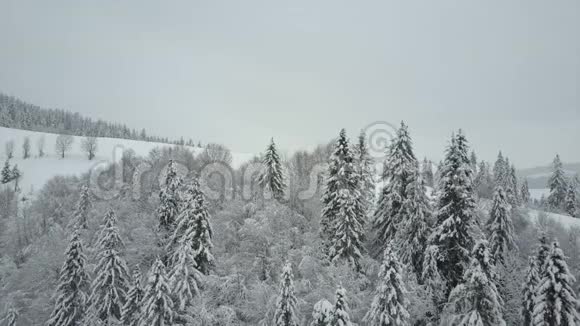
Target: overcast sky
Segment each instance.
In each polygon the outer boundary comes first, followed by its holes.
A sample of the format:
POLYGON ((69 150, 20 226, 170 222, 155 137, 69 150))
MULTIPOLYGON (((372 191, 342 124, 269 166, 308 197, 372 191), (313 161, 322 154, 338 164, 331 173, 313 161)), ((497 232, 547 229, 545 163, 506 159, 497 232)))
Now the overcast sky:
POLYGON ((466 1, 338 1, 213 1, 46 1, 0 0, 0 90, 40 106, 63 108, 98 118, 117 121, 167 137, 185 136, 204 142, 220 142, 239 152, 261 152, 272 135, 286 152, 309 147, 335 137, 343 126, 354 138, 361 128, 375 121, 408 122, 417 154, 439 160, 453 130, 462 127, 481 158, 491 160, 501 148, 519 168, 546 164, 559 151, 564 161, 580 161, 580 0, 466 1))

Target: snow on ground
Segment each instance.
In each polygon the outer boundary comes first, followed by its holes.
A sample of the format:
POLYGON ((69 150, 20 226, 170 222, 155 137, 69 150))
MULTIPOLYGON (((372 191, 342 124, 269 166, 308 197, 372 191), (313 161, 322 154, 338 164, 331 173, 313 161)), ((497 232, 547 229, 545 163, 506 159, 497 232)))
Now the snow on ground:
MULTIPOLYGON (((575 218, 567 215, 563 215, 554 213, 544 212, 548 218, 560 224, 565 228, 576 227, 580 228, 580 218, 575 218)), ((530 209, 528 213, 531 222, 537 223, 537 219, 541 211, 530 209)))
MULTIPOLYGON (((158 147, 169 147, 174 145, 159 143, 111 138, 98 138, 98 149, 94 161, 89 161, 86 154, 82 151, 81 146, 83 137, 73 136, 74 141, 71 149, 62 160, 55 150, 55 144, 58 134, 45 133, 0 127, 0 169, 6 158, 4 144, 9 141, 14 141, 14 158, 10 161, 11 165, 17 164, 24 177, 20 180, 20 188, 26 193, 40 189, 48 180, 57 175, 79 175, 104 162, 111 162, 115 159, 114 152, 118 153, 131 148, 139 156, 147 156, 152 149, 158 147), (31 145, 31 158, 24 160, 22 147, 25 137, 29 137, 31 145), (45 141, 44 151, 46 156, 38 159, 38 150, 37 143, 42 137, 45 141)), ((249 153, 238 153, 232 152, 232 167, 237 168, 252 158, 255 154, 249 153)), ((193 147, 189 147, 195 155, 202 152, 203 148, 193 147)))

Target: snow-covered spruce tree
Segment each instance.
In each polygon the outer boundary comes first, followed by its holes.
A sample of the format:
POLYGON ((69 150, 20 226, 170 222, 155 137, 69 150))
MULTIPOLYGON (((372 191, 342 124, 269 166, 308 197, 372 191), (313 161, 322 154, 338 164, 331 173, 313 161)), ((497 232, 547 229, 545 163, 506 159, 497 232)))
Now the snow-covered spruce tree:
POLYGON ((332 261, 337 261, 341 259, 345 260, 359 272, 361 269, 360 262, 364 248, 363 244, 364 238, 364 221, 362 216, 357 213, 357 205, 358 195, 347 189, 340 190, 338 199, 341 205, 335 217, 335 225, 333 229, 329 251, 329 259, 332 261))
POLYGON ((406 217, 403 216, 401 208, 405 200, 408 199, 407 190, 409 185, 413 180, 416 173, 417 165, 417 161, 413 151, 411 139, 409 135, 407 126, 401 121, 401 125, 389 148, 383 170, 383 176, 384 186, 380 195, 377 208, 374 216, 372 228, 374 232, 374 242, 373 247, 375 254, 379 254, 383 252, 387 243, 395 239, 397 230, 400 230, 400 226, 406 217))
POLYGON ((493 190, 494 184, 493 177, 490 172, 489 166, 485 161, 481 161, 478 168, 476 176, 474 180, 474 188, 479 198, 486 198, 491 199, 493 195, 493 190))
POLYGON ((1 183, 4 184, 5 184, 11 181, 12 179, 12 171, 10 167, 10 163, 8 158, 5 162, 5 164, 1 172, 1 183))
POLYGON ((502 152, 500 151, 498 155, 498 157, 495 163, 493 168, 493 172, 494 182, 495 186, 501 186, 505 188, 507 184, 507 180, 508 174, 507 176, 508 168, 507 163, 503 156, 502 152))
POLYGON ((409 303, 405 286, 402 276, 403 269, 392 249, 391 245, 387 245, 384 254, 383 262, 379 272, 379 283, 377 287, 375 295, 370 308, 364 318, 369 326, 405 326, 410 325, 410 316, 407 310, 409 303))
POLYGON ((446 156, 441 171, 441 180, 438 186, 439 193, 437 207, 435 212, 436 222, 428 241, 429 245, 428 250, 437 250, 437 266, 439 270, 439 274, 445 282, 447 289, 443 297, 447 297, 450 291, 462 281, 465 267, 469 264, 470 259, 469 254, 472 248, 474 241, 472 234, 475 204, 472 183, 472 172, 469 164, 467 140, 461 131, 452 137, 451 143, 446 152, 446 156))
POLYGON ((346 291, 341 285, 336 292, 336 299, 333 311, 333 316, 331 326, 352 326, 352 322, 350 320, 349 309, 346 295, 346 291))
POLYGON ((272 138, 270 143, 266 150, 262 160, 262 164, 263 166, 261 175, 259 176, 258 183, 263 189, 271 192, 274 199, 279 200, 283 199, 286 186, 285 181, 282 164, 275 145, 273 138, 272 138))
POLYGON ((355 149, 356 160, 358 167, 358 172, 360 176, 360 192, 363 204, 362 207, 364 216, 366 217, 371 213, 375 200, 375 168, 374 161, 369 152, 368 145, 366 139, 366 135, 363 129, 359 136, 357 145, 355 149))
POLYGON ((325 299, 322 299, 314 305, 313 313, 312 316, 313 320, 310 326, 330 326, 332 322, 333 315, 333 311, 334 307, 330 302, 325 299))
POLYGON ((65 254, 65 261, 61 269, 59 281, 56 292, 56 303, 49 319, 46 324, 48 326, 80 326, 85 313, 86 307, 87 292, 89 284, 89 277, 85 270, 85 266, 86 258, 83 252, 83 246, 78 231, 75 231, 71 239, 65 254))
POLYGON ((450 294, 448 303, 443 314, 441 325, 474 326, 497 326, 506 325, 502 315, 502 301, 497 288, 495 280, 493 278, 495 268, 492 264, 485 240, 475 244, 473 255, 463 277, 463 281, 454 288, 450 294))
POLYGON ((342 129, 330 159, 327 183, 322 199, 323 205, 321 223, 321 235, 324 241, 330 260, 336 260, 342 257, 359 269, 359 260, 362 254, 364 237, 363 229, 364 221, 361 196, 359 191, 360 179, 355 165, 355 161, 346 136, 346 131, 342 129))
POLYGON ((74 226, 84 229, 88 229, 87 219, 88 217, 88 213, 91 207, 91 201, 88 186, 84 185, 80 189, 80 194, 76 209, 75 210, 73 216, 73 220, 74 226))
POLYGON ((165 267, 161 260, 157 259, 154 263, 149 272, 147 285, 142 303, 141 315, 139 321, 138 326, 162 326, 173 325, 173 321, 175 316, 174 308, 174 304, 171 298, 171 291, 166 276, 165 267))
POLYGON ((422 178, 427 186, 433 188, 434 186, 434 175, 432 167, 432 162, 424 158, 422 165, 422 170, 421 174, 422 178))
POLYGON ((530 201, 531 196, 530 194, 529 187, 527 179, 524 179, 524 180, 521 187, 521 195, 522 203, 524 204, 528 204, 530 201))
POLYGON ((522 287, 522 305, 521 314, 523 322, 523 326, 533 326, 533 321, 534 301, 536 296, 537 284, 539 283, 539 279, 537 263, 536 257, 532 256, 529 259, 529 264, 527 269, 525 281, 522 287))
POLYGON ((211 252, 213 247, 212 240, 212 229, 209 221, 210 217, 204 194, 200 187, 199 183, 196 179, 191 184, 186 187, 184 198, 186 200, 181 212, 177 217, 177 225, 170 240, 170 252, 174 251, 183 243, 189 244, 193 250, 192 254, 196 269, 202 273, 207 275, 214 263, 214 258, 211 252))
POLYGON ((142 276, 139 268, 135 268, 132 278, 132 283, 127 294, 127 298, 125 303, 122 309, 122 313, 121 324, 128 326, 137 326, 141 312, 141 308, 144 292, 142 286, 142 276))
POLYGON ((472 149, 470 156, 470 164, 474 175, 476 175, 478 171, 478 162, 476 153, 472 149))
POLYGON ((547 199, 549 204, 552 209, 558 209, 563 208, 568 188, 562 163, 558 154, 553 161, 553 172, 548 182, 548 186, 550 190, 550 193, 547 199))
POLYGON ((119 231, 116 225, 116 217, 112 210, 105 215, 104 222, 99 233, 99 237, 97 245, 98 249, 98 253, 97 257, 98 261, 94 272, 95 276, 91 288, 92 288, 89 300, 91 304, 91 308, 96 316, 107 324, 121 320, 122 310, 126 300, 130 277, 125 261, 120 255, 120 251, 123 247, 123 242, 119 235, 119 231))
POLYGON ((508 201, 512 207, 513 208, 520 206, 521 200, 518 183, 515 166, 513 165, 509 168, 509 172, 508 181, 509 187, 507 191, 506 192, 508 196, 508 201))
POLYGON ((163 185, 159 195, 160 201, 160 205, 158 208, 157 213, 159 221, 159 228, 162 233, 162 236, 167 237, 173 232, 176 217, 178 213, 179 205, 178 190, 181 184, 181 180, 177 174, 173 160, 171 160, 168 165, 164 185, 163 185))
POLYGON ((489 236, 490 250, 495 264, 504 264, 507 252, 516 246, 514 239, 514 230, 512 222, 510 205, 509 205, 507 196, 502 187, 500 186, 496 188, 494 196, 489 218, 487 225, 489 236))
POLYGON ((541 230, 540 233, 538 250, 537 259, 536 257, 538 271, 538 275, 542 275, 543 274, 548 255, 549 255, 551 249, 549 244, 547 235, 546 235, 545 231, 541 230))
POLYGON ((577 301, 576 295, 572 288, 575 278, 570 272, 566 263, 564 254, 557 242, 553 242, 551 251, 548 256, 537 287, 537 294, 534 303, 534 326, 544 325, 549 326, 574 326, 580 323, 580 319, 576 309, 577 301))
POLYGON ((577 216, 578 208, 577 209, 578 201, 576 197, 576 187, 572 184, 570 184, 566 195, 564 206, 566 213, 573 217, 580 217, 580 216, 577 216))
POLYGON ((286 263, 281 274, 280 291, 276 304, 276 310, 274 314, 273 325, 278 326, 295 326, 299 325, 298 321, 296 305, 297 305, 297 300, 294 293, 294 287, 291 263, 286 263))
POLYGON ((402 263, 411 267, 411 269, 416 275, 418 282, 422 285, 423 262, 428 239, 431 231, 431 224, 432 210, 428 197, 427 199, 425 184, 417 170, 412 182, 408 186, 407 192, 408 198, 403 202, 402 211, 402 216, 406 216, 401 226, 401 230, 397 234, 397 238, 396 243, 398 248, 398 252, 402 263))
POLYGON ((194 259, 194 250, 188 242, 182 241, 171 258, 171 268, 168 275, 169 282, 176 309, 179 313, 185 313, 187 307, 190 306, 194 298, 199 295, 199 285, 201 274, 196 268, 196 263, 194 259))

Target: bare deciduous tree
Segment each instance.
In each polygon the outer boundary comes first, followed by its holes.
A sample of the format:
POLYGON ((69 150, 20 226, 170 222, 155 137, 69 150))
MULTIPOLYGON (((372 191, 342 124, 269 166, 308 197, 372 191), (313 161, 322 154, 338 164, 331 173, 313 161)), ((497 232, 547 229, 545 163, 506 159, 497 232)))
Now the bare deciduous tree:
POLYGON ((89 160, 92 160, 95 156, 98 146, 96 137, 87 136, 87 137, 82 140, 82 142, 81 146, 82 150, 86 152, 89 160))
POLYGON ((69 135, 58 135, 56 139, 56 145, 55 143, 56 152, 61 155, 61 158, 65 158, 65 156, 66 152, 70 150, 74 141, 73 137, 69 135))
POLYGON ((7 159, 12 159, 14 155, 14 141, 12 140, 10 140, 5 143, 5 154, 7 159))
POLYGON ((29 137, 26 137, 24 140, 22 147, 23 151, 23 159, 28 159, 30 156, 31 146, 29 137))
POLYGON ((40 157, 44 157, 45 153, 44 151, 45 143, 45 138, 46 137, 42 136, 37 140, 38 156, 40 157))
POLYGON ((230 150, 226 146, 219 144, 213 143, 209 143, 211 144, 207 144, 204 150, 199 157, 203 165, 206 165, 212 163, 219 162, 228 165, 230 165, 232 161, 232 155, 230 150))

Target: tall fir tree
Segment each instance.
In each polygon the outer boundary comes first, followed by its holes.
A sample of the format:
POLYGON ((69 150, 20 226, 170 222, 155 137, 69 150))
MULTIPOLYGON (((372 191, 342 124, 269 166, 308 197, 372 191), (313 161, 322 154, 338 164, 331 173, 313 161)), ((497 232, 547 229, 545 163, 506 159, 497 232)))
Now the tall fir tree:
POLYGON ((198 283, 199 284, 201 280, 201 272, 196 268, 197 264, 194 258, 194 251, 192 247, 188 242, 182 241, 173 255, 170 266, 171 266, 168 277, 171 291, 174 299, 175 307, 176 311, 181 314, 185 313, 187 307, 191 306, 194 298, 198 296, 200 292, 198 283))
POLYGON ((375 166, 374 161, 370 154, 364 130, 362 130, 358 138, 358 142, 355 151, 356 160, 358 167, 358 172, 360 176, 360 192, 363 204, 361 208, 364 209, 362 213, 365 218, 370 214, 375 202, 375 191, 376 187, 375 180, 375 166))
POLYGON ((213 233, 211 228, 209 211, 206 203, 205 196, 197 180, 193 180, 191 184, 186 187, 184 198, 184 206, 177 218, 177 225, 170 240, 170 252, 176 249, 183 243, 189 244, 193 251, 192 253, 195 264, 195 268, 204 274, 208 274, 214 263, 214 257, 211 251, 213 247, 212 240, 213 233))
POLYGON ((454 288, 450 294, 448 304, 444 312, 444 316, 442 319, 442 325, 475 326, 501 326, 506 324, 502 314, 502 301, 494 279, 495 271, 485 240, 477 243, 474 247, 473 255, 463 277, 463 281, 454 288))
POLYGON ((537 286, 539 282, 539 278, 538 271, 537 261, 536 257, 532 256, 529 259, 528 267, 526 273, 525 281, 522 286, 522 303, 521 314, 523 322, 523 326, 533 326, 533 321, 534 303, 536 295, 537 286))
POLYGON ((173 325, 173 321, 175 316, 174 305, 171 296, 171 291, 167 279, 164 265, 160 259, 157 259, 154 263, 149 272, 147 285, 145 291, 144 297, 142 301, 142 307, 141 314, 138 326, 162 326, 173 325))
POLYGON ((350 319, 348 302, 347 301, 346 291, 341 285, 336 292, 336 296, 335 303, 333 311, 333 316, 331 326, 351 326, 353 325, 350 319))
POLYGON ((111 210, 106 214, 101 228, 97 245, 98 249, 97 264, 94 272, 95 276, 91 288, 91 294, 89 300, 91 303, 91 308, 97 318, 103 321, 107 326, 121 320, 122 314, 122 309, 126 300, 130 277, 125 261, 120 255, 120 251, 124 245, 119 233, 114 212, 111 210))
POLYGON ((522 181, 521 191, 521 195, 522 203, 524 204, 528 204, 530 201, 531 197, 529 189, 529 187, 527 179, 524 179, 523 183, 522 181))
POLYGON ((170 160, 168 165, 164 183, 159 195, 160 200, 160 204, 157 211, 159 222, 159 229, 161 233, 161 245, 165 247, 167 239, 173 231, 175 226, 175 222, 179 209, 179 205, 178 190, 181 185, 181 179, 177 174, 173 160, 170 160))
MULTIPOLYGON (((439 194, 435 216, 436 220, 434 228, 429 240, 428 250, 437 251, 437 265, 440 275, 445 283, 447 288, 443 297, 447 297, 451 290, 462 281, 465 267, 469 264, 470 259, 469 254, 472 248, 474 241, 472 233, 475 205, 472 183, 472 171, 469 164, 467 141, 461 130, 453 136, 450 145, 447 150, 441 173, 441 179, 438 190, 439 194)), ((434 256, 433 254, 425 253, 429 255, 434 256)))
POLYGON ((322 199, 323 205, 321 223, 321 235, 328 251, 328 255, 331 260, 345 259, 357 269, 360 268, 359 261, 362 255, 364 237, 363 228, 365 218, 362 214, 362 197, 359 191, 360 178, 355 165, 355 161, 346 136, 346 131, 342 129, 331 156, 325 190, 322 199))
POLYGON ((567 194, 566 194, 564 206, 565 212, 569 215, 573 217, 579 217, 580 219, 580 216, 578 216, 578 207, 577 209, 578 201, 576 195, 577 195, 576 191, 576 187, 571 183, 568 188, 567 194))
POLYGON ((88 186, 84 185, 80 189, 80 193, 76 208, 73 215, 73 219, 72 223, 77 227, 84 229, 88 229, 88 214, 92 206, 89 190, 88 186))
POLYGON ((1 172, 1 183, 4 184, 8 183, 8 182, 12 181, 12 171, 10 167, 10 163, 8 158, 5 162, 5 164, 1 172))
POLYGON ((550 193, 547 199, 549 204, 552 209, 559 209, 563 208, 568 188, 566 179, 562 163, 558 154, 553 160, 553 171, 551 176, 548 182, 548 188, 550 189, 550 193))
POLYGON ((280 291, 276 303, 276 310, 274 314, 273 325, 276 326, 298 326, 299 324, 296 305, 297 305, 297 300, 294 293, 294 285, 293 280, 292 267, 290 263, 286 263, 281 274, 280 291))
POLYGON ((46 324, 48 326, 80 326, 86 311, 87 297, 87 293, 89 285, 89 277, 85 269, 86 258, 83 252, 83 245, 78 231, 75 231, 71 238, 65 254, 65 261, 61 269, 57 291, 56 303, 49 319, 46 324))
POLYGON ((272 138, 270 143, 266 150, 262 160, 263 169, 258 181, 259 185, 265 190, 271 192, 274 199, 281 200, 284 198, 284 192, 286 187, 282 164, 273 139, 272 138))
POLYGON ((402 214, 402 207, 404 202, 408 199, 407 190, 409 185, 413 180, 416 174, 417 165, 417 161, 413 151, 412 142, 406 125, 401 121, 401 125, 389 148, 383 170, 383 176, 384 186, 380 195, 372 226, 374 233, 374 250, 376 255, 384 251, 385 245, 396 238, 396 232, 404 221, 405 217, 402 214))
POLYGON ((124 306, 123 305, 121 323, 127 326, 137 326, 141 312, 141 308, 144 292, 142 286, 142 276, 140 270, 137 268, 135 268, 132 278, 132 283, 127 294, 127 299, 124 306))
POLYGON ((507 179, 507 164, 508 164, 501 151, 499 153, 496 161, 493 168, 493 172, 494 182, 495 186, 501 186, 505 188, 506 187, 507 179))
POLYGON ((489 164, 483 161, 481 161, 477 170, 477 173, 474 180, 474 188, 479 198, 486 198, 491 199, 493 195, 493 190, 494 184, 493 177, 490 171, 489 164))
POLYGON ((410 316, 408 310, 409 301, 407 298, 407 291, 402 277, 403 269, 398 259, 391 246, 388 244, 384 254, 383 262, 379 272, 379 283, 369 311, 367 313, 364 318, 369 326, 406 326, 410 325, 410 316))
POLYGON ((422 170, 421 175, 426 185, 427 186, 433 188, 434 186, 434 175, 432 166, 432 162, 426 158, 424 158, 422 165, 422 170))
POLYGON ((477 175, 478 169, 478 163, 477 156, 475 152, 476 151, 471 151, 470 158, 470 164, 474 175, 477 175))
POLYGON ((576 326, 580 321, 577 309, 577 298, 572 286, 575 281, 574 277, 570 272, 566 263, 564 254, 557 242, 554 242, 541 273, 539 283, 537 287, 537 294, 534 303, 534 326, 576 326))
POLYGON ((548 238, 544 230, 541 230, 539 240, 538 251, 536 261, 537 261, 538 275, 542 275, 544 271, 546 261, 551 249, 548 240, 548 238))
POLYGON ((426 194, 426 189, 424 181, 417 170, 414 179, 408 186, 407 193, 408 197, 404 202, 402 208, 402 215, 405 219, 398 234, 396 242, 399 249, 399 254, 402 264, 410 266, 420 284, 422 283, 423 265, 424 257, 427 245, 427 241, 431 232, 432 207, 426 194))
POLYGON ((518 207, 521 203, 521 199, 519 189, 517 176, 516 172, 516 168, 513 164, 509 169, 509 176, 508 189, 506 192, 508 195, 508 200, 512 208, 518 207))
POLYGON ((312 319, 310 326, 330 326, 332 322, 333 315, 333 311, 334 307, 330 302, 324 299, 316 303, 313 310, 312 319))
POLYGON ((489 219, 487 222, 487 226, 489 234, 490 250, 495 263, 498 264, 505 264, 505 259, 507 252, 516 247, 514 237, 514 230, 511 215, 510 204, 509 206, 507 195, 501 186, 498 186, 495 192, 489 219))

